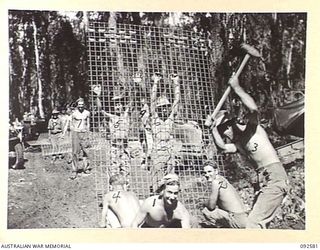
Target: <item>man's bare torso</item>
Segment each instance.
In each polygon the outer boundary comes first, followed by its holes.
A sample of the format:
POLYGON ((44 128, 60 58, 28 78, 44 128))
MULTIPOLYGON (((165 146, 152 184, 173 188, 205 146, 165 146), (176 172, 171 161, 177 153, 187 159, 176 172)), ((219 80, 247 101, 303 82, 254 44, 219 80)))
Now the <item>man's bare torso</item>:
POLYGON ((177 206, 172 212, 172 214, 167 213, 164 208, 162 199, 157 196, 153 196, 148 198, 147 202, 148 202, 147 216, 145 222, 148 226, 156 228, 165 227, 167 227, 172 223, 178 220, 182 220, 181 211, 182 207, 181 209, 182 203, 178 202, 177 206))
POLYGON ((221 176, 217 176, 217 180, 220 184, 218 200, 217 204, 219 208, 224 210, 228 212, 239 213, 245 212, 245 208, 241 199, 238 193, 234 187, 223 177, 221 176))
POLYGON ((280 161, 274 148, 269 140, 269 139, 264 129, 259 125, 257 127, 256 133, 253 135, 245 146, 245 150, 248 152, 249 158, 253 160, 258 168, 266 166, 273 163, 280 162, 280 161))

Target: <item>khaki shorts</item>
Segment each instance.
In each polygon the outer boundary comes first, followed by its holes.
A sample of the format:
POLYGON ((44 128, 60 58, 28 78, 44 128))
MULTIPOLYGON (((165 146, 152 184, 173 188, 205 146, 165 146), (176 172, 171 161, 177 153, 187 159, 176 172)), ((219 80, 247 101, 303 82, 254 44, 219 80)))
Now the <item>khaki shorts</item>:
POLYGON ((244 212, 240 213, 236 213, 230 212, 217 208, 212 211, 210 211, 207 209, 203 210, 205 216, 208 220, 218 224, 222 227, 225 228, 245 228, 247 223, 247 219, 248 215, 244 212))
POLYGON ((273 219, 276 214, 279 207, 290 189, 288 178, 286 173, 281 163, 275 163, 267 166, 258 170, 259 172, 259 183, 260 189, 257 193, 253 207, 248 217, 247 228, 266 228, 268 223, 273 219))
POLYGON ((87 145, 87 141, 88 137, 86 132, 79 132, 73 131, 71 132, 72 144, 72 154, 75 155, 79 155, 82 151, 85 158, 87 155, 87 151, 86 153, 85 148, 87 145))

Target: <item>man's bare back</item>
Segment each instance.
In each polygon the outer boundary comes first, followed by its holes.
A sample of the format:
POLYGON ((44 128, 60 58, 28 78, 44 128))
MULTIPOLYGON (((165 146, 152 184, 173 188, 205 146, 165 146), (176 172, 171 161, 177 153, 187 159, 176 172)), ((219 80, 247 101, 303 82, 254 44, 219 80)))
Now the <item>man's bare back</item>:
POLYGON ((105 195, 103 202, 103 209, 101 217, 101 221, 100 226, 102 227, 106 227, 106 220, 108 215, 109 209, 115 214, 118 219, 120 224, 122 228, 130 227, 132 222, 140 208, 140 204, 138 199, 134 193, 126 191, 120 190, 116 190, 110 192, 105 195))
POLYGON ((217 203, 218 207, 229 212, 237 213, 241 213, 245 212, 245 208, 243 203, 238 193, 234 187, 230 184, 228 180, 227 180, 223 177, 219 175, 215 178, 217 179, 215 180, 219 182, 219 197, 217 203))

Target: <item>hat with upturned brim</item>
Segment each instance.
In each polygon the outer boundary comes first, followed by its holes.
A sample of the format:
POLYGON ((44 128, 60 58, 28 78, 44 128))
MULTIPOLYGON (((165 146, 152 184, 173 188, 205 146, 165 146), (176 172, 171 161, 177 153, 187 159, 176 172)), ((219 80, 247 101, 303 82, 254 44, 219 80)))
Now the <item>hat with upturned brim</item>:
POLYGON ((218 168, 218 164, 214 161, 213 160, 210 160, 206 161, 203 165, 203 167, 207 166, 211 166, 213 168, 218 168))
POLYGON ((77 105, 81 104, 84 105, 84 99, 83 98, 79 98, 77 101, 77 105))
POLYGON ((55 108, 52 112, 52 114, 59 114, 60 112, 56 109, 55 108))
POLYGON ((171 105, 171 104, 167 98, 166 96, 160 96, 157 101, 156 106, 157 107, 165 106, 170 105, 171 105))
POLYGON ((173 182, 179 183, 179 176, 177 174, 173 173, 170 173, 166 175, 159 181, 157 190, 155 191, 158 193, 160 193, 168 183, 173 182))
POLYGON ((124 95, 122 94, 117 94, 113 96, 112 99, 113 100, 119 100, 124 98, 124 95))

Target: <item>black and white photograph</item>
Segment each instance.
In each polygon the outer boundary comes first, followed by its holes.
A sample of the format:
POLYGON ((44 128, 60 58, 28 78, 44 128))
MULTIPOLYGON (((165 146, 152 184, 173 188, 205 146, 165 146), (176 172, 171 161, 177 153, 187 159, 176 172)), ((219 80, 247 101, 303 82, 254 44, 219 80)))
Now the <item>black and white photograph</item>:
POLYGON ((196 228, 205 230, 234 229, 239 230, 248 229, 306 231, 305 168, 305 103, 307 12, 152 12, 37 10, 9 9, 7 13, 8 24, 9 108, 9 137, 7 197, 7 229, 50 229, 73 228, 79 229, 148 228, 196 228))

